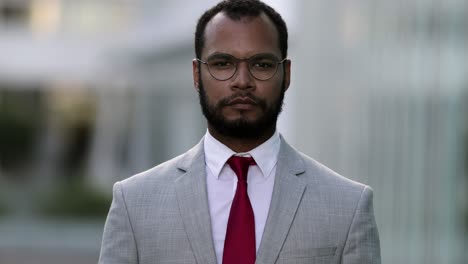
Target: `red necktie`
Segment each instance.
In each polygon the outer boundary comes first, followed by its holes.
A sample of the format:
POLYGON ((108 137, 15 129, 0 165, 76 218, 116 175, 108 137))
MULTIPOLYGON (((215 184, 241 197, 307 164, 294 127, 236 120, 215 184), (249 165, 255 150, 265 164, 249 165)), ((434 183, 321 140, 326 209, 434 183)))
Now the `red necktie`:
POLYGON ((223 260, 223 264, 254 264, 256 256, 255 225, 253 211, 247 192, 247 173, 250 165, 254 165, 256 164, 253 158, 249 157, 244 157, 232 156, 227 162, 236 174, 238 178, 237 188, 231 207, 227 228, 224 246, 223 260))

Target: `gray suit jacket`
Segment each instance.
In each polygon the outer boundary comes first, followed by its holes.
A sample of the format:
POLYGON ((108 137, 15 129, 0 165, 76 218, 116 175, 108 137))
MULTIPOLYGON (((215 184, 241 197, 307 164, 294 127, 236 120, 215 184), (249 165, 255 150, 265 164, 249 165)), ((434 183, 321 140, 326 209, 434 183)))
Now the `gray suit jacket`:
MULTIPOLYGON (((342 177, 321 164, 292 148, 282 138, 277 167, 276 178, 268 217, 256 262, 262 264, 311 263, 375 264, 380 263, 380 250, 378 233, 373 212, 372 191, 369 187, 342 177)), ((138 264, 168 263, 179 264, 185 263, 216 264, 216 259, 212 239, 210 218, 206 188, 206 177, 203 141, 186 153, 147 171, 115 184, 113 191, 113 200, 105 225, 99 264, 138 264)))

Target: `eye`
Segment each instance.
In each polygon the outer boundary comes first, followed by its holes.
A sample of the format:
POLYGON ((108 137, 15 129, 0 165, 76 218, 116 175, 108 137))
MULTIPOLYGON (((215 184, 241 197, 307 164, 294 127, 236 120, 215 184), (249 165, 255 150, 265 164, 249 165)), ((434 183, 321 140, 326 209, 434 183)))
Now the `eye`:
POLYGON ((262 62, 264 63, 257 63, 253 66, 257 67, 264 68, 269 68, 273 67, 273 63, 266 63, 262 62))
POLYGON ((208 61, 209 66, 214 69, 229 69, 233 67, 234 65, 235 64, 231 60, 224 58, 217 58, 208 61))
POLYGON ((228 61, 215 61, 217 62, 213 62, 212 61, 211 66, 218 67, 225 67, 230 65, 232 64, 228 61))
POLYGON ((251 65, 252 69, 259 70, 267 70, 274 69, 275 67, 275 62, 270 60, 264 59, 260 59, 262 60, 256 60, 251 63, 251 65))

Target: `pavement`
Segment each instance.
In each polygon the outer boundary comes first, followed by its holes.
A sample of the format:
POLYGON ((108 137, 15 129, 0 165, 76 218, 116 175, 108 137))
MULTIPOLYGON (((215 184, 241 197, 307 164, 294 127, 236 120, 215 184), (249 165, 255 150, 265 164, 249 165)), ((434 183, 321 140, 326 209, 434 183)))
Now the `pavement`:
POLYGON ((7 219, 0 219, 0 264, 96 264, 98 259, 104 220, 83 220, 75 219, 63 220, 12 218, 7 219))
POLYGON ((0 249, 0 263, 3 264, 96 264, 98 260, 98 253, 94 254, 89 252, 65 251, 60 251, 60 252, 48 250, 28 249, 0 249))

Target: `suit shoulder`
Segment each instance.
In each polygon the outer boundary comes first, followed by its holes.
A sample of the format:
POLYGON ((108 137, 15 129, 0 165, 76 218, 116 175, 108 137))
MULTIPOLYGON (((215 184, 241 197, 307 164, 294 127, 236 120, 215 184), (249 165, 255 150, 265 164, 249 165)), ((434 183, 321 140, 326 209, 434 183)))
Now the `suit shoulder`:
POLYGON ((304 161, 304 165, 306 169, 306 174, 309 179, 322 186, 334 187, 341 190, 353 190, 361 192, 366 188, 370 188, 369 186, 345 177, 336 172, 325 165, 303 153, 299 152, 300 155, 304 161))
POLYGON ((354 210, 358 209, 360 203, 361 205, 367 208, 364 210, 370 211, 369 206, 372 207, 373 192, 372 188, 364 184, 347 178, 341 175, 319 162, 306 155, 301 153, 305 168, 305 172, 298 177, 303 177, 307 181, 309 192, 314 193, 314 197, 318 196, 325 201, 331 202, 334 204, 340 204, 342 209, 345 208, 349 209, 350 214, 354 214, 354 210))
POLYGON ((140 190, 146 186, 158 184, 159 185, 163 184, 163 185, 171 183, 175 180, 175 178, 184 172, 178 169, 178 162, 182 159, 183 155, 181 155, 174 158, 164 162, 156 166, 145 171, 141 172, 119 182, 125 189, 132 189, 136 188, 140 190))

